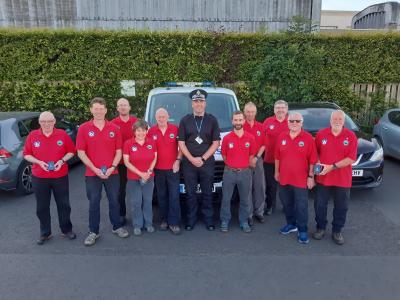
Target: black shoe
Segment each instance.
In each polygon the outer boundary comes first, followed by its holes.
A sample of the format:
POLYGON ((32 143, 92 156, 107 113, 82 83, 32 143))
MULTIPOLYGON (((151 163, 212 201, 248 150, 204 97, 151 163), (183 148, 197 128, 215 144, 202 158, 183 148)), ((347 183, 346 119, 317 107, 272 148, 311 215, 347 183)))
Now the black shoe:
POLYGON ((52 235, 50 234, 48 235, 38 237, 40 238, 35 242, 39 245, 43 245, 44 243, 52 238, 52 235))
POLYGON ((185 228, 186 231, 192 231, 194 228, 194 226, 192 225, 186 225, 185 228))
POLYGON ((214 231, 215 230, 215 226, 211 224, 210 225, 206 225, 206 229, 209 231, 214 231))
POLYGON ((273 211, 272 206, 271 208, 268 208, 265 210, 265 214, 269 216, 272 215, 273 211))
POLYGON ((254 221, 253 217, 249 217, 248 220, 248 225, 252 227, 254 225, 254 221))
POLYGON ((255 217, 259 223, 263 223, 261 224, 265 223, 265 217, 261 215, 255 215, 255 217))
POLYGON ((61 236, 64 238, 69 238, 67 239, 72 240, 76 239, 76 234, 72 231, 70 231, 66 233, 62 233, 61 236))

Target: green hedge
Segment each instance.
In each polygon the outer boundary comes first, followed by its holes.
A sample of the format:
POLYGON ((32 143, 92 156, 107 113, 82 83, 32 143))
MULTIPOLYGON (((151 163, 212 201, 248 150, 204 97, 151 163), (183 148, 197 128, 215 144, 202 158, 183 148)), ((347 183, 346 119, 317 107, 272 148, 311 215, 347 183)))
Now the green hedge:
POLYGON ((136 97, 131 97, 135 114, 142 115, 148 91, 166 81, 198 81, 209 80, 221 85, 231 86, 237 93, 241 104, 252 100, 265 110, 269 109, 272 102, 282 97, 292 101, 307 101, 324 100, 335 101, 354 112, 361 110, 363 103, 348 89, 351 83, 373 83, 380 84, 400 82, 400 35, 395 33, 358 35, 352 34, 341 35, 265 34, 231 34, 198 32, 182 33, 173 32, 101 31, 49 30, 24 30, 2 29, 0 33, 0 111, 58 109, 71 111, 70 119, 82 120, 88 117, 88 101, 95 96, 101 96, 114 101, 121 96, 119 82, 127 79, 140 80, 136 87, 136 97))

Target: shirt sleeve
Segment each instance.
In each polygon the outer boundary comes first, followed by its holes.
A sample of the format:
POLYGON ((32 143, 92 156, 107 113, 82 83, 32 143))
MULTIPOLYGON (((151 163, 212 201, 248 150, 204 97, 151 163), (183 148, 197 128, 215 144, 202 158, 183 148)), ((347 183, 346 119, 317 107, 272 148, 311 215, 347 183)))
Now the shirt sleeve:
POLYGON ((130 146, 130 140, 128 140, 124 143, 123 148, 123 154, 129 155, 130 149, 129 150, 130 146))
POLYGON ((121 131, 118 127, 117 129, 116 132, 116 150, 121 150, 123 146, 122 137, 121 131))
POLYGON ((184 121, 185 118, 182 118, 179 125, 178 132, 178 141, 185 141, 186 139, 186 131, 184 121))
POLYGON ((348 150, 347 157, 353 160, 356 160, 357 158, 357 154, 358 140, 355 134, 352 131, 352 138, 350 142, 350 146, 348 150))
POLYGON ((76 150, 81 150, 86 151, 87 146, 85 136, 85 132, 84 134, 85 129, 81 127, 79 127, 77 135, 76 144, 76 150))
POLYGON ((257 149, 256 145, 257 143, 255 138, 253 137, 251 137, 250 146, 250 155, 256 156, 255 155, 257 154, 256 147, 257 149))
POLYGON ((275 149, 272 149, 273 152, 274 150, 274 155, 276 160, 280 160, 280 148, 281 140, 281 136, 279 136, 276 140, 275 149))
POLYGON ((317 150, 316 145, 311 135, 310 138, 310 145, 309 160, 309 164, 316 164, 316 163, 318 159, 317 150))
POLYGON ((321 137, 320 139, 321 134, 322 133, 318 132, 315 137, 315 142, 317 153, 318 154, 320 153, 321 137))
POLYGON ((213 124, 212 131, 213 129, 212 136, 212 141, 220 141, 221 139, 220 134, 220 130, 218 122, 216 118, 214 116, 213 119, 213 124))
POLYGON ((30 133, 26 139, 23 151, 23 152, 24 157, 26 155, 33 155, 32 146, 31 138, 31 134, 30 133))
POLYGON ((224 136, 226 137, 222 140, 221 151, 221 155, 222 155, 226 157, 227 153, 227 136, 224 136))

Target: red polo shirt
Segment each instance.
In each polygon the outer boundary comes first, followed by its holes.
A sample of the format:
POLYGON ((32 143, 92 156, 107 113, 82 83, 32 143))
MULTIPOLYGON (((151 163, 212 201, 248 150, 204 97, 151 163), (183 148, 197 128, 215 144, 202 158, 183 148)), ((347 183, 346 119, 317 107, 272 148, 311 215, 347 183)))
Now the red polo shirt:
POLYGON ((264 141, 265 149, 264 161, 267 163, 274 163, 275 159, 275 149, 276 141, 279 135, 283 132, 288 130, 288 123, 287 116, 281 123, 277 119, 275 115, 266 119, 263 123, 265 133, 265 137, 264 141))
MULTIPOLYGON (((35 130, 30 133, 27 138, 24 146, 23 155, 31 155, 38 159, 47 163, 52 160, 55 163, 63 158, 66 153, 75 153, 75 146, 69 135, 63 130, 54 128, 52 134, 48 137, 43 134, 41 129, 35 130)), ((35 177, 44 178, 58 178, 66 176, 68 173, 68 166, 65 162, 58 171, 45 171, 37 164, 32 164, 32 173, 35 177)))
MULTIPOLYGON (((157 152, 157 146, 151 138, 146 139, 143 146, 136 142, 135 138, 132 138, 125 142, 123 149, 123 155, 129 155, 129 162, 134 166, 141 172, 146 172, 150 169, 151 164, 154 159, 157 152)), ((139 176, 128 169, 127 174, 128 179, 135 180, 139 180, 140 178, 139 176)), ((154 171, 151 175, 153 177, 154 175, 154 171)))
POLYGON ((233 131, 225 136, 222 142, 221 150, 221 154, 226 157, 225 163, 228 167, 235 168, 245 168, 249 167, 249 160, 250 156, 256 154, 256 143, 255 139, 252 134, 246 132, 240 137, 233 131))
POLYGON ((155 167, 157 169, 165 170, 169 170, 173 168, 173 164, 176 160, 178 153, 178 143, 177 139, 178 135, 178 127, 172 124, 168 123, 164 136, 158 126, 159 125, 155 125, 148 130, 147 136, 151 139, 153 139, 158 149, 160 149, 157 155, 157 161, 155 167))
MULTIPOLYGON (((331 128, 320 129, 315 138, 315 142, 319 156, 319 161, 323 164, 327 164, 331 165, 346 158, 349 158, 353 160, 357 160, 357 145, 358 143, 357 138, 353 131, 343 127, 343 129, 337 137, 332 134, 331 128)), ((335 186, 348 188, 352 186, 352 166, 348 164, 348 166, 330 171, 328 174, 321 176, 316 176, 316 181, 321 184, 327 186, 335 186)))
POLYGON ((257 154, 260 148, 260 147, 264 145, 264 140, 265 136, 264 129, 263 125, 259 122, 258 121, 254 121, 254 123, 252 127, 246 120, 243 126, 243 129, 247 132, 253 135, 255 139, 256 143, 256 149, 255 147, 256 154, 257 154))
MULTIPOLYGON (((100 131, 94 124, 92 119, 89 121, 84 123, 79 127, 76 144, 76 149, 84 151, 95 167, 100 168, 103 166, 110 168, 111 167, 117 150, 122 149, 122 140, 119 128, 114 124, 106 120, 104 128, 100 131)), ((85 176, 96 176, 96 174, 86 166, 85 176)), ((117 168, 112 174, 118 174, 117 168)))
MULTIPOLYGON (((120 116, 117 117, 110 121, 118 126, 120 130, 122 139, 122 145, 129 139, 133 137, 134 136, 133 129, 133 125, 137 120, 137 118, 133 116, 130 116, 128 121, 123 121, 120 116)), ((123 159, 121 159, 120 164, 123 164, 123 159)))
POLYGON ((317 153, 315 144, 312 135, 302 129, 298 136, 293 139, 291 138, 288 130, 280 134, 276 141, 275 155, 275 159, 279 161, 279 183, 282 185, 290 185, 301 188, 307 188, 307 179, 310 165, 317 163, 317 153))

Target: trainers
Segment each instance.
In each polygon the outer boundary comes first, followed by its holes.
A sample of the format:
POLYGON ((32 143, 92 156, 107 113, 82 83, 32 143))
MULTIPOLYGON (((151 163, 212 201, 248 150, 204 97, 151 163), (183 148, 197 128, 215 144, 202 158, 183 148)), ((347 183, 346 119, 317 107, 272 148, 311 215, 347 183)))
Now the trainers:
POLYGON ((254 225, 254 221, 253 217, 249 217, 248 220, 248 224, 249 226, 253 226, 254 225))
POLYGON ((147 226, 146 229, 146 231, 149 233, 154 233, 155 232, 155 228, 154 227, 150 225, 151 226, 147 226))
POLYGON ((252 232, 251 231, 251 227, 247 224, 249 223, 242 223, 241 225, 240 223, 240 228, 241 228, 243 232, 248 233, 252 232))
POLYGON ((135 236, 140 236, 142 233, 141 228, 137 227, 135 227, 133 233, 135 236))
POLYGON ((61 235, 63 238, 67 238, 71 240, 77 239, 76 238, 76 234, 72 231, 70 231, 66 233, 61 233, 61 235))
POLYGON ((162 221, 159 228, 160 228, 161 231, 166 231, 168 228, 168 223, 166 221, 162 221))
POLYGON ((43 245, 44 243, 52 238, 52 235, 50 234, 48 235, 44 235, 39 237, 39 239, 35 242, 39 245, 43 245))
POLYGON ((84 241, 84 245, 87 246, 91 246, 95 244, 97 239, 98 239, 100 235, 92 232, 89 232, 89 233, 85 240, 84 241))
POLYGON ((291 224, 288 224, 286 225, 280 229, 280 233, 284 235, 285 235, 289 234, 293 232, 297 232, 298 230, 296 226, 291 224))
POLYGON ((325 234, 325 230, 323 229, 317 228, 317 230, 313 233, 312 237, 314 238, 312 239, 319 240, 323 239, 323 238, 325 234))
POLYGON ((271 216, 273 212, 273 208, 271 207, 272 208, 268 208, 265 210, 265 214, 269 216, 271 216))
POLYGON ((176 235, 179 235, 181 232, 181 230, 179 226, 177 225, 169 225, 169 228, 172 233, 176 235))
POLYGON ((298 242, 304 244, 308 244, 309 242, 308 233, 306 232, 298 232, 298 242))
POLYGON ((334 242, 338 245, 343 245, 344 243, 344 238, 341 232, 337 232, 339 233, 332 233, 332 238, 334 242))
POLYGON ((262 224, 265 223, 265 217, 262 215, 255 215, 255 218, 258 222, 262 224))
POLYGON ((122 238, 127 238, 129 236, 129 232, 123 227, 121 227, 115 230, 113 230, 111 231, 119 237, 122 238))
POLYGON ((225 221, 221 221, 220 227, 220 231, 223 232, 228 232, 229 230, 229 222, 225 221))

